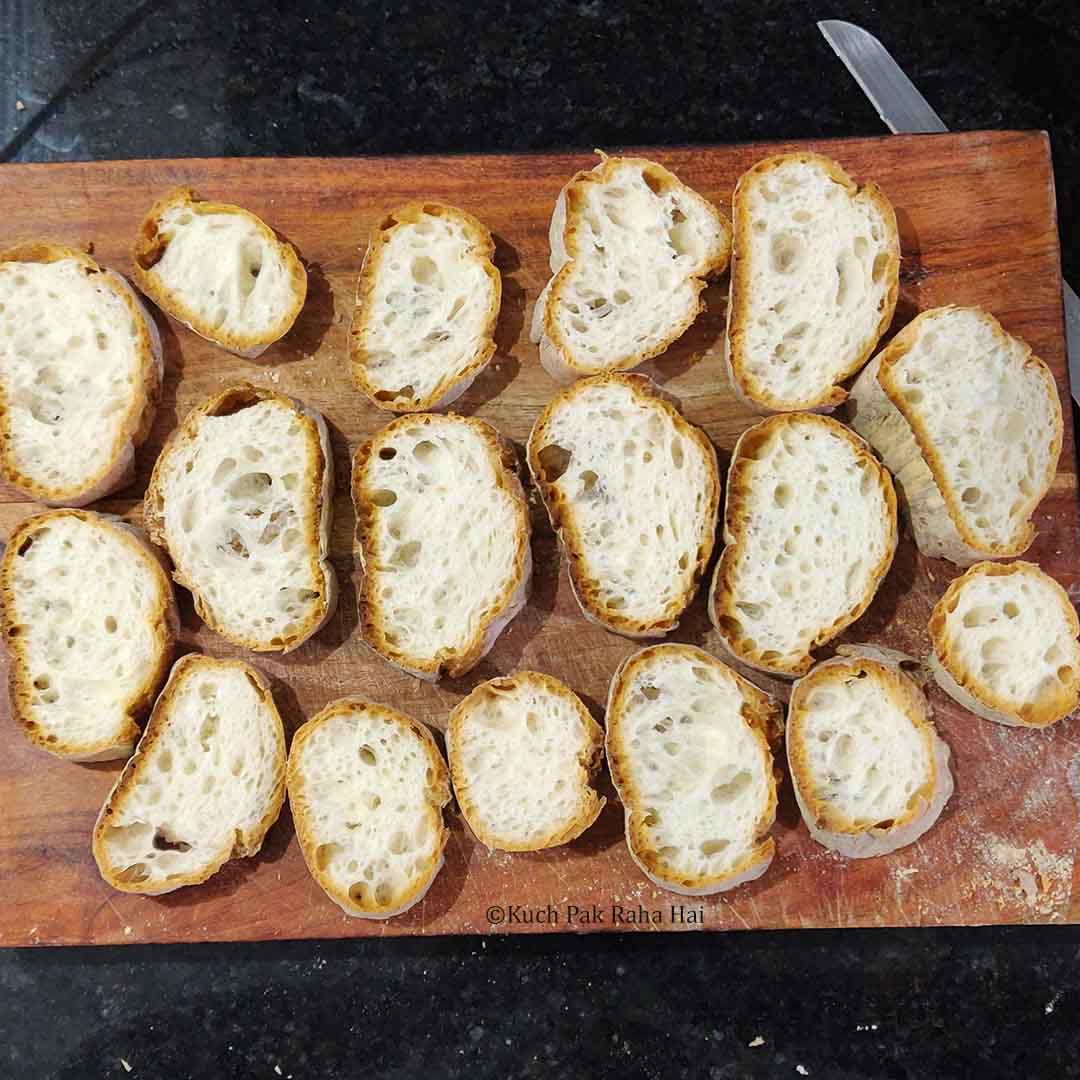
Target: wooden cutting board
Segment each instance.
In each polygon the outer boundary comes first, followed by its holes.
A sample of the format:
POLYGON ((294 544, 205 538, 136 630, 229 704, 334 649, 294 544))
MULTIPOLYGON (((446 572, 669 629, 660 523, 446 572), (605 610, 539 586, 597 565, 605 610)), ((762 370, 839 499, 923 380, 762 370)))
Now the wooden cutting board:
MULTIPOLYGON (((454 813, 445 867, 422 904, 384 923, 348 919, 323 894, 306 872, 286 810, 258 857, 230 864, 206 885, 152 900, 113 892, 100 881, 89 848, 89 830, 121 764, 80 765, 57 761, 24 743, 6 712, 0 719, 0 945, 179 941, 576 930, 922 925, 1078 921, 1080 910, 1076 776, 1080 763, 1076 721, 1043 732, 1005 729, 967 714, 936 690, 930 690, 940 730, 952 747, 957 790, 938 824, 917 844, 884 858, 847 862, 811 842, 785 783, 775 831, 779 855, 763 879, 716 898, 682 899, 652 886, 632 863, 622 839, 622 811, 605 779, 609 803, 596 825, 571 845, 532 855, 489 854, 454 813)), ((531 602, 470 676, 431 687, 397 671, 362 648, 358 637, 351 546, 354 517, 347 494, 352 450, 389 419, 352 388, 346 367, 346 339, 358 270, 369 229, 384 212, 409 198, 436 197, 476 213, 494 232, 504 291, 496 358, 455 408, 487 419, 520 445, 554 388, 526 337, 533 303, 548 276, 547 223, 558 189, 574 171, 593 163, 587 154, 334 160, 200 160, 5 166, 0 174, 0 248, 38 235, 71 244, 92 241, 96 259, 126 273, 135 228, 154 198, 173 185, 190 184, 207 197, 249 206, 294 242, 309 265, 309 298, 296 328, 256 364, 227 354, 160 316, 166 359, 164 398, 150 439, 139 455, 138 483, 100 508, 139 517, 139 499, 162 441, 194 404, 233 380, 245 378, 295 395, 322 412, 330 423, 339 493, 334 504, 333 559, 343 584, 338 614, 316 638, 288 657, 251 657, 269 677, 290 732, 327 702, 351 694, 396 706, 441 730, 452 706, 479 681, 526 666, 564 679, 600 717, 610 676, 636 645, 585 623, 574 602, 546 518, 534 504, 536 577, 531 602)), ((737 177, 756 159, 781 150, 810 147, 834 156, 859 180, 875 178, 896 205, 904 256, 895 330, 923 309, 946 303, 983 305, 1035 348, 1057 375, 1066 419, 1065 447, 1054 486, 1037 513, 1038 537, 1029 554, 1076 596, 1080 581, 1075 461, 1065 362, 1053 177, 1046 135, 1004 132, 723 147, 642 150, 725 208, 737 177)), ((729 394, 717 353, 724 323, 726 278, 707 292, 709 310, 651 371, 680 400, 687 419, 705 428, 726 461, 737 436, 755 419, 729 394)), ((844 636, 926 654, 929 611, 956 568, 920 557, 905 533, 887 580, 865 616, 844 636)), ((182 649, 232 656, 238 651, 202 627, 184 593, 182 649)), ((700 595, 671 639, 718 649, 700 595)), ((0 491, 0 536, 40 508, 10 489, 0 491)), ((752 680, 786 697, 786 685, 750 673, 752 680)))

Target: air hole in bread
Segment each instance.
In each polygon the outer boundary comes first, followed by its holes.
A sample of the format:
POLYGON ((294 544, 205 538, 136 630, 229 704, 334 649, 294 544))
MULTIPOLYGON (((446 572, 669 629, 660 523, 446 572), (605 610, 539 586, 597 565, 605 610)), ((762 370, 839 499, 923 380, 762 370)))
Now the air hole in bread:
POLYGON ((1058 678, 1062 683, 1066 683, 1072 680, 1074 676, 1074 670, 1070 665, 1065 665, 1058 668, 1056 673, 1058 678))
POLYGON ((730 843, 729 839, 711 839, 703 842, 700 846, 701 853, 708 857, 722 852, 727 849, 730 843))
MULTIPOLYGON (((662 195, 665 189, 665 182, 664 177, 649 168, 645 168, 641 173, 643 181, 650 191, 654 194, 658 196, 662 195)), ((612 189, 612 193, 618 189, 612 189)))
POLYGON ((335 843, 326 843, 318 846, 315 851, 315 861, 317 869, 321 871, 325 871, 336 857, 342 850, 341 846, 335 843))
POLYGON ((580 479, 582 483, 581 494, 590 494, 595 490, 599 477, 593 470, 585 470, 580 475, 580 479))
POLYGON ((890 260, 889 253, 882 252, 876 256, 872 268, 871 276, 874 283, 879 283, 885 273, 890 260))
POLYGON ((154 833, 152 843, 153 848, 158 851, 177 851, 182 853, 190 850, 192 845, 189 843, 181 840, 173 839, 164 828, 159 827, 154 833))
POLYGON ((399 398, 412 398, 415 392, 412 383, 395 390, 380 390, 375 395, 376 399, 382 401, 392 401, 399 398))
POLYGON ((375 903, 380 907, 384 907, 389 906, 393 895, 391 887, 385 882, 381 882, 375 887, 374 894, 375 903))
POLYGON ((543 482, 552 484, 559 480, 567 470, 572 456, 572 452, 557 444, 550 444, 540 449, 537 456, 540 465, 543 482))
POLYGON ((140 862, 128 866, 117 875, 117 881, 121 883, 130 884, 137 884, 146 881, 149 877, 149 870, 145 863, 140 862))
POLYGON ((641 686, 641 691, 644 697, 650 700, 654 700, 658 699, 660 692, 657 687, 650 685, 641 686))
POLYGON ((38 675, 33 681, 34 688, 41 690, 46 690, 50 687, 51 683, 49 676, 45 675, 38 675))
POLYGON ((631 294, 624 289, 620 288, 613 293, 613 299, 616 304, 622 306, 631 300, 631 294))
POLYGON ((241 475, 234 480, 229 487, 229 493, 235 498, 242 499, 257 499, 267 492, 272 485, 272 477, 266 472, 250 472, 241 475))
POLYGON ((377 761, 376 755, 374 751, 370 746, 365 744, 359 748, 359 756, 361 761, 365 764, 371 766, 375 765, 377 761))
POLYGON ((783 508, 788 506, 791 502, 794 493, 790 485, 786 483, 781 483, 776 485, 773 495, 774 502, 777 507, 783 508))
POLYGON ((625 597, 616 595, 606 598, 604 602, 606 607, 611 610, 619 610, 626 607, 626 601, 625 597))
POLYGON ((771 264, 774 271, 781 274, 786 274, 794 272, 800 263, 805 251, 805 245, 801 238, 794 234, 786 232, 782 232, 774 235, 771 241, 771 264))
POLYGON ((981 496, 981 492, 979 488, 974 486, 969 486, 962 491, 961 496, 961 500, 968 505, 972 505, 978 502, 981 496))
POLYGON ((410 568, 416 567, 421 549, 421 541, 411 541, 397 548, 392 558, 393 564, 410 568))
POLYGON ((219 464, 212 477, 212 483, 219 486, 223 485, 226 479, 236 467, 237 463, 235 459, 231 457, 225 457, 219 464))
POLYGON ((363 906, 367 890, 367 886, 363 881, 354 883, 349 887, 348 894, 350 901, 359 906, 363 906))
POLYGON ((371 502, 375 505, 381 507, 387 507, 393 505, 397 500, 397 496, 394 491, 387 489, 380 489, 373 492, 371 498, 371 502))
POLYGON ((201 725, 198 738, 202 749, 204 753, 209 753, 211 748, 209 741, 213 737, 217 730, 219 718, 215 713, 209 713, 204 718, 201 725))
POLYGON ((413 456, 422 463, 430 461, 438 454, 438 448, 436 444, 429 440, 422 440, 415 445, 413 449, 413 456))

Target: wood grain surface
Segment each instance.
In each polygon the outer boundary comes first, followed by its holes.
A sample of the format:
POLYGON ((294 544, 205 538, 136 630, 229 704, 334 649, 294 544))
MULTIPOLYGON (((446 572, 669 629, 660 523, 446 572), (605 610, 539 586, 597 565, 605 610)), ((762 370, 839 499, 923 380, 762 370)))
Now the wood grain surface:
MULTIPOLYGON (((645 880, 622 843, 622 811, 605 779, 609 803, 597 824, 571 845, 532 855, 489 854, 454 812, 445 867, 421 905, 386 923, 348 919, 315 885, 302 862, 287 809, 258 857, 231 863, 206 885, 151 899, 115 893, 100 880, 88 846, 92 823, 121 763, 82 766, 53 759, 25 743, 6 713, 0 719, 0 944, 180 941, 574 930, 861 926, 1077 921, 1080 911, 1074 855, 1080 822, 1067 775, 1080 758, 1075 720, 1046 731, 1011 730, 977 719, 931 689, 940 731, 952 747, 957 790, 938 824, 919 843, 885 858, 848 862, 811 842, 785 782, 775 832, 779 855, 764 878, 730 893, 702 900, 674 897, 645 880), (544 920, 499 922, 491 906, 544 920)), ((592 163, 586 155, 539 155, 335 160, 198 160, 5 166, 0 174, 0 247, 39 236, 70 244, 93 242, 96 259, 126 273, 135 228, 152 201, 172 185, 191 184, 206 197, 243 204, 293 241, 309 265, 309 299, 296 327, 256 363, 230 356, 159 314, 166 355, 165 394, 150 440, 139 454, 137 484, 97 507, 139 518, 139 499, 162 441, 194 404, 234 380, 243 378, 294 394, 324 414, 331 428, 337 480, 332 555, 343 585, 338 614, 318 636, 289 657, 250 657, 269 677, 290 731, 332 699, 351 694, 392 705, 441 730, 452 706, 479 681, 526 666, 564 679, 600 717, 610 676, 635 645, 585 622, 574 603, 549 526, 533 496, 535 583, 530 603, 470 676, 431 687, 392 668, 361 646, 357 631, 349 490, 350 451, 389 419, 353 388, 346 365, 346 336, 368 228, 385 212, 409 198, 434 197, 469 209, 493 230, 504 287, 497 356, 455 409, 489 420, 520 446, 554 388, 526 337, 533 302, 547 278, 547 224, 557 191, 573 172, 592 163)), ((1038 538, 1029 554, 1076 596, 1080 583, 1076 477, 1065 362, 1054 188, 1047 138, 1043 134, 1003 132, 704 148, 642 149, 725 208, 738 175, 761 156, 808 146, 836 157, 858 180, 876 179, 896 205, 904 257, 895 331, 920 310, 946 303, 983 305, 1035 348, 1057 375, 1066 418, 1065 447, 1054 486, 1037 513, 1038 538)), ((732 400, 717 353, 724 322, 726 278, 707 291, 708 310, 679 344, 648 368, 717 444, 724 469, 736 437, 754 418, 732 400)), ((905 532, 888 578, 868 611, 844 636, 926 654, 929 611, 957 569, 919 556, 905 532)), ((182 590, 182 648, 224 657, 238 651, 203 628, 182 590)), ((717 651, 701 595, 670 638, 717 651)), ((0 491, 0 536, 40 508, 11 489, 0 491)), ((786 697, 786 686, 749 672, 751 680, 786 697)))

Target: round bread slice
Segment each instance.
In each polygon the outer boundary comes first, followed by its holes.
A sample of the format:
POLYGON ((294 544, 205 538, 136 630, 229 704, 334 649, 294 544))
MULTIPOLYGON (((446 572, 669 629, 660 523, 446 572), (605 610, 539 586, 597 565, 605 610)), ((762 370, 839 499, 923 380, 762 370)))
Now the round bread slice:
POLYGON ((562 845, 578 837, 596 820, 606 802, 589 784, 600 768, 604 733, 574 692, 554 677, 533 671, 522 671, 479 684, 451 713, 446 734, 449 765, 457 801, 472 831, 488 848, 512 851, 534 851, 562 845))
POLYGON ((1018 556, 1028 549, 1036 533, 1031 517, 1053 481, 1062 445, 1063 421, 1058 389, 1052 373, 1022 340, 1008 335, 991 315, 976 308, 945 307, 924 312, 911 322, 866 368, 851 389, 851 424, 872 445, 897 479, 919 551, 930 557, 943 557, 963 567, 980 560, 1018 556))
POLYGON ((363 640, 388 661, 429 682, 462 675, 478 663, 525 604, 532 573, 529 511, 517 472, 516 452, 492 426, 480 420, 453 415, 416 414, 394 420, 358 449, 353 463, 352 490, 357 519, 355 549, 364 573, 357 592, 363 640))
POLYGON ((176 662, 135 751, 104 804, 93 831, 92 850, 103 878, 119 891, 157 895, 206 881, 229 860, 258 853, 268 830, 277 819, 284 800, 286 751, 283 725, 268 686, 256 670, 239 660, 220 660, 189 653, 176 662))
POLYGON ((699 297, 707 279, 727 269, 731 243, 731 225, 720 211, 659 164, 644 159, 605 156, 592 170, 578 172, 559 194, 550 225, 552 277, 535 304, 530 338, 539 345, 540 364, 560 383, 604 371, 628 370, 663 352, 685 333, 705 306, 699 297))
POLYGON ((383 920, 405 912, 425 895, 443 864, 448 834, 442 810, 450 800, 450 784, 445 762, 429 730, 411 717, 386 707, 352 699, 333 702, 301 727, 293 739, 288 765, 288 792, 299 843, 309 871, 328 896, 350 916, 383 920))
POLYGON ((373 230, 359 280, 355 313, 350 333, 350 353, 354 383, 380 408, 398 412, 427 411, 446 407, 467 390, 495 353, 494 335, 501 302, 501 278, 491 259, 496 249, 489 230, 473 216, 456 208, 431 201, 411 202, 391 213, 373 230))
POLYGON ((782 734, 782 710, 771 698, 714 657, 692 646, 662 643, 632 654, 615 673, 608 696, 606 750, 612 778, 624 807, 626 839, 631 856, 646 875, 663 888, 687 895, 707 895, 732 889, 763 875, 773 859, 776 844, 769 833, 774 823, 777 801, 773 751, 782 734))
POLYGON ((836 420, 816 414, 794 413, 769 417, 744 432, 735 445, 728 477, 724 529, 725 547, 714 574, 708 610, 724 647, 734 658, 760 670, 791 678, 807 672, 813 662, 812 650, 836 636, 865 611, 890 567, 897 543, 897 509, 892 480, 864 442, 836 420))
POLYGON ((328 558, 332 507, 333 467, 326 424, 321 415, 293 398, 242 382, 219 393, 191 411, 170 437, 157 460, 144 500, 144 521, 152 540, 167 549, 175 566, 173 578, 192 593, 197 612, 211 628, 234 643, 256 651, 292 651, 319 630, 333 614, 337 598, 336 576, 328 558))
POLYGON ((167 673, 178 632, 178 617, 171 583, 157 553, 141 531, 115 518, 80 510, 52 510, 23 521, 13 532, 0 561, 0 598, 3 606, 2 635, 10 656, 9 691, 12 714, 32 743, 58 756, 78 761, 97 761, 129 756, 141 732, 136 723, 149 709, 167 673))
POLYGON ((129 483, 134 475, 134 452, 150 434, 163 378, 163 353, 156 324, 123 276, 103 268, 82 251, 38 241, 0 252, 0 478, 34 498, 49 505, 83 506, 129 483))
POLYGON ((740 178, 733 196, 734 235, 727 331, 724 341, 725 365, 737 398, 758 411, 830 410, 844 400, 847 394, 838 384, 863 366, 892 320, 899 289, 900 244, 894 209, 874 183, 859 187, 833 159, 804 151, 773 156, 757 163, 740 178))
POLYGON ((583 379, 559 393, 537 419, 528 442, 528 465, 565 553, 572 586, 585 617, 610 630, 634 638, 660 637, 674 628, 696 592, 713 549, 721 483, 714 449, 704 432, 687 422, 653 382, 639 374, 609 374, 583 379))
POLYGON ((793 685, 787 720, 787 758, 798 805, 813 838, 824 846, 851 859, 879 856, 913 843, 936 822, 953 791, 949 747, 937 733, 927 699, 911 677, 904 672, 895 654, 872 648, 840 647, 838 656, 820 664, 793 685))
POLYGON ((201 200, 191 188, 181 187, 166 194, 153 205, 141 225, 133 253, 133 276, 140 289, 163 310, 201 336, 236 354, 253 359, 289 331, 302 310, 307 290, 307 272, 292 245, 282 239, 256 215, 241 207, 201 200))
POLYGON ((1010 726, 1040 728, 1057 722, 1080 708, 1080 621, 1065 589, 1034 564, 1020 561, 1006 565, 981 561, 951 583, 933 610, 929 626, 933 649, 927 661, 938 685, 965 708, 981 717, 1010 726))

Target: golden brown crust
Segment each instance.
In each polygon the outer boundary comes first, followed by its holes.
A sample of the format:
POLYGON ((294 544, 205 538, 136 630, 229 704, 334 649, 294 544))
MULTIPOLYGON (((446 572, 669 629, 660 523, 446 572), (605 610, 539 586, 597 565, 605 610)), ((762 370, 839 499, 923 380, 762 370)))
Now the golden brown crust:
MULTIPOLYGON (((445 760, 428 728, 407 714, 391 708, 354 698, 346 698, 331 703, 300 727, 293 738, 287 765, 287 788, 298 841, 309 872, 322 889, 342 908, 353 915, 387 917, 406 909, 425 893, 438 873, 449 834, 443 815, 443 809, 451 799, 450 778, 445 760), (410 730, 419 740, 428 756, 430 777, 427 783, 428 815, 431 828, 437 837, 436 850, 423 871, 415 874, 412 889, 403 896, 396 897, 392 910, 367 902, 357 904, 346 891, 337 889, 326 871, 320 867, 317 855, 319 841, 313 830, 299 761, 302 748, 319 726, 335 716, 358 711, 379 715, 410 730)), ((365 890, 366 897, 372 890, 365 890)))
POLYGON ((132 276, 142 292, 164 311, 191 328, 195 333, 230 350, 244 352, 263 348, 278 340, 290 329, 302 310, 307 295, 307 273, 295 249, 255 214, 239 206, 202 200, 191 187, 181 186, 166 193, 153 204, 140 226, 133 248, 132 276), (163 255, 169 241, 159 233, 159 218, 173 206, 186 208, 196 215, 219 214, 235 214, 247 218, 282 259, 293 282, 293 301, 290 307, 282 312, 276 323, 261 334, 244 335, 215 328, 165 286, 153 268, 163 255))
POLYGON ((131 317, 140 369, 139 375, 110 451, 108 463, 77 489, 54 487, 41 483, 16 468, 10 448, 11 434, 8 403, 0 384, 0 478, 39 501, 54 504, 74 500, 89 501, 81 497, 95 489, 107 478, 129 442, 136 448, 142 444, 148 435, 161 394, 162 380, 160 359, 155 355, 155 343, 147 321, 150 317, 139 304, 134 294, 119 275, 99 265, 83 251, 43 241, 30 241, 0 252, 0 263, 51 263, 69 259, 75 261, 87 276, 100 274, 100 283, 121 300, 131 317))
POLYGON ((171 583, 165 570, 147 543, 140 539, 131 527, 122 527, 90 511, 57 508, 26 519, 13 530, 0 561, 0 603, 2 607, 0 630, 10 656, 8 683, 12 715, 31 743, 58 756, 88 760, 96 759, 113 748, 134 745, 141 733, 135 721, 148 711, 169 669, 176 643, 178 617, 171 583), (76 743, 45 735, 33 718, 32 700, 35 694, 20 637, 21 625, 14 620, 14 563, 26 546, 42 528, 63 517, 73 517, 89 525, 111 532, 148 566, 158 583, 158 602, 151 620, 152 629, 158 648, 156 663, 143 684, 126 704, 127 722, 122 729, 95 743, 76 743))
POLYGON ((649 874, 684 891, 700 891, 746 875, 756 866, 771 861, 775 851, 775 841, 768 833, 775 818, 777 802, 777 783, 782 775, 773 757, 783 738, 783 712, 780 704, 711 654, 690 645, 666 643, 647 647, 631 655, 615 673, 608 696, 606 747, 608 763, 614 785, 627 811, 627 839, 635 858, 649 874), (758 819, 754 830, 760 841, 737 864, 724 874, 711 877, 690 877, 669 866, 664 857, 649 841, 645 801, 632 779, 631 753, 623 744, 621 723, 627 708, 627 701, 636 671, 664 655, 685 657, 694 663, 718 669, 734 680, 744 699, 741 714, 765 758, 767 770, 772 778, 768 802, 758 819))
POLYGON ((543 499, 550 521, 564 551, 574 592, 587 616, 615 632, 632 636, 659 636, 675 628, 680 617, 695 595, 713 550, 721 484, 715 449, 705 433, 685 419, 659 387, 644 375, 612 372, 599 374, 577 381, 555 395, 535 423, 527 445, 528 466, 533 480, 543 499), (662 409, 679 432, 701 449, 709 466, 708 502, 705 517, 707 524, 689 586, 682 595, 671 600, 660 617, 648 621, 627 617, 609 609, 600 602, 601 586, 585 570, 580 530, 574 518, 572 502, 561 495, 555 483, 547 480, 541 454, 546 445, 547 428, 555 411, 578 394, 597 384, 617 384, 625 387, 633 394, 662 409))
POLYGON ((837 162, 823 155, 807 151, 801 151, 772 156, 756 163, 740 177, 733 195, 733 240, 730 271, 731 293, 729 303, 727 338, 728 361, 734 379, 741 393, 750 401, 774 411, 830 409, 842 403, 847 397, 847 391, 834 384, 813 401, 793 401, 776 398, 747 368, 745 342, 750 306, 741 298, 749 293, 749 269, 745 255, 749 248, 752 221, 748 205, 741 197, 753 182, 790 162, 801 162, 818 165, 853 198, 862 194, 878 208, 889 229, 889 257, 884 270, 890 283, 876 330, 864 343, 855 359, 836 376, 837 383, 859 370, 871 356, 879 340, 891 324, 899 292, 900 244, 894 209, 885 194, 872 181, 860 188, 837 162))
POLYGON ((447 744, 450 772, 457 801, 469 826, 478 839, 488 848, 509 851, 535 851, 562 845, 578 837, 595 822, 607 801, 590 784, 600 769, 603 755, 604 732, 575 693, 561 681, 547 674, 529 670, 522 670, 480 684, 457 705, 450 715, 447 727, 447 744), (580 801, 577 814, 561 827, 536 840, 524 842, 517 838, 497 835, 484 827, 471 796, 468 772, 460 750, 461 731, 470 711, 486 698, 500 695, 528 683, 538 684, 544 691, 571 703, 578 715, 587 743, 577 757, 581 775, 574 782, 580 786, 580 801))
POLYGON ((709 609, 711 621, 723 637, 726 646, 736 658, 759 669, 790 677, 802 676, 813 664, 812 650, 832 639, 865 612, 891 565, 897 541, 898 521, 896 496, 891 478, 864 441, 837 421, 815 413, 781 413, 766 418, 745 431, 736 442, 729 471, 725 505, 724 536, 726 545, 716 567, 711 587, 709 609), (808 646, 805 655, 797 661, 769 658, 757 647, 747 649, 734 599, 734 569, 746 547, 752 521, 748 507, 752 482, 749 475, 757 448, 773 439, 779 429, 805 423, 816 424, 849 443, 857 456, 878 478, 887 509, 887 528, 892 540, 873 572, 868 588, 859 600, 829 626, 820 629, 808 646))
POLYGON ((889 832, 896 832, 924 813, 931 800, 937 785, 936 734, 925 697, 914 681, 898 668, 863 655, 834 658, 821 664, 797 683, 790 701, 787 722, 787 746, 789 765, 802 802, 819 829, 835 833, 856 834, 887 827, 882 823, 855 822, 840 816, 833 805, 818 794, 804 739, 805 712, 802 704, 814 689, 832 682, 874 675, 884 683, 885 694, 912 721, 925 745, 929 770, 921 785, 912 792, 905 813, 895 818, 887 826, 889 832))
POLYGON ((526 584, 531 563, 531 525, 525 496, 518 474, 517 456, 512 446, 489 423, 473 417, 421 413, 402 416, 393 420, 357 449, 353 463, 351 488, 356 517, 355 548, 360 563, 361 577, 357 589, 360 628, 364 641, 373 649, 395 665, 426 678, 459 677, 471 669, 487 651, 486 633, 495 625, 514 596, 526 584), (470 640, 454 649, 443 649, 435 657, 410 655, 388 639, 393 633, 382 612, 372 575, 363 571, 364 567, 376 564, 380 558, 374 524, 378 509, 372 501, 372 493, 365 481, 367 465, 383 443, 390 440, 400 427, 443 423, 448 420, 469 426, 487 447, 497 486, 513 499, 518 509, 518 525, 515 531, 515 572, 470 640))
POLYGON ((254 651, 289 651, 310 636, 324 621, 332 601, 332 589, 324 584, 320 603, 292 634, 275 644, 236 634, 217 620, 195 582, 189 581, 181 571, 177 554, 169 546, 165 525, 164 467, 171 453, 185 442, 194 439, 201 419, 206 416, 229 416, 264 401, 270 401, 292 412, 301 426, 316 463, 314 473, 309 479, 308 488, 314 503, 309 526, 303 538, 303 549, 308 555, 313 580, 325 582, 321 556, 322 550, 321 525, 324 516, 326 471, 334 466, 326 456, 316 420, 294 399, 264 387, 241 382, 221 391, 189 412, 180 426, 170 434, 155 464, 143 501, 143 523, 153 542, 169 552, 174 564, 173 579, 191 593, 197 613, 210 628, 228 640, 254 651))
POLYGON ((255 855, 260 849, 266 834, 279 816, 285 797, 286 752, 284 727, 269 687, 259 671, 238 659, 217 659, 195 654, 186 654, 175 663, 165 686, 155 704, 149 720, 133 756, 129 759, 106 801, 95 824, 92 837, 92 850, 102 876, 114 889, 132 893, 157 894, 206 881, 230 859, 255 855), (169 723, 173 702, 184 680, 197 669, 240 670, 253 686, 275 721, 278 745, 275 787, 266 813, 254 828, 246 832, 236 830, 225 846, 194 873, 169 878, 164 888, 162 882, 149 879, 142 882, 121 878, 122 869, 111 864, 104 838, 113 816, 138 783, 147 757, 169 723))
MULTIPOLYGON (((997 558, 1004 558, 1023 554, 1036 536, 1034 524, 1028 519, 1013 543, 987 543, 972 532, 963 512, 960 494, 949 484, 944 464, 918 411, 906 398, 893 373, 894 367, 917 342, 923 323, 947 311, 964 309, 950 306, 923 311, 899 333, 881 353, 878 383, 893 405, 904 416, 944 502, 947 513, 962 541, 978 553, 997 558)), ((1063 421, 1056 380, 1047 365, 1035 355, 1023 340, 1007 334, 993 315, 978 307, 970 308, 988 321, 996 337, 1003 342, 1016 341, 1027 351, 1023 367, 1033 369, 1046 385, 1048 399, 1053 403, 1054 419, 1051 450, 1042 482, 1030 499, 1025 516, 1032 514, 1052 484, 1060 455, 1063 435, 1063 421)))
POLYGON ((698 302, 683 321, 658 345, 619 358, 605 365, 605 372, 623 371, 633 368, 665 351, 687 331, 705 307, 699 296, 708 279, 718 276, 727 269, 731 252, 732 227, 724 213, 659 164, 642 158, 609 157, 603 154, 601 163, 593 169, 579 171, 563 189, 562 196, 565 201, 565 220, 563 240, 568 258, 549 283, 543 321, 543 333, 557 353, 562 363, 576 376, 595 374, 596 370, 579 364, 569 344, 562 334, 555 316, 556 307, 574 272, 574 262, 581 249, 581 219, 589 187, 608 183, 617 169, 625 165, 634 165, 641 168, 654 190, 683 189, 699 197, 712 211, 721 228, 721 243, 698 273, 688 280, 698 296, 698 302))
POLYGON ((349 335, 350 364, 354 384, 380 409, 402 413, 436 409, 456 384, 469 384, 490 360, 496 349, 494 337, 501 304, 501 276, 491 260, 495 252, 495 245, 489 230, 474 216, 458 208, 429 200, 414 200, 392 211, 373 228, 359 279, 353 320, 349 335), (424 215, 457 219, 470 237, 472 244, 470 255, 478 261, 493 287, 492 301, 473 356, 460 372, 445 375, 431 392, 423 397, 400 398, 372 385, 367 376, 368 353, 360 343, 369 321, 375 317, 371 299, 374 293, 383 258, 394 233, 404 225, 414 224, 424 215))
POLYGON ((952 581, 933 609, 929 623, 933 651, 939 662, 961 689, 989 709, 1004 714, 1022 726, 1039 728, 1051 725, 1080 707, 1080 667, 1072 666, 1071 676, 1054 688, 1043 691, 1035 701, 1025 703, 1018 709, 1014 703, 995 693, 962 661, 952 644, 947 629, 947 619, 957 606, 963 587, 976 577, 1003 577, 1018 574, 1028 576, 1051 585, 1073 638, 1080 636, 1080 620, 1066 590, 1036 565, 1025 561, 1017 561, 1006 564, 984 561, 973 565, 963 574, 952 581))

